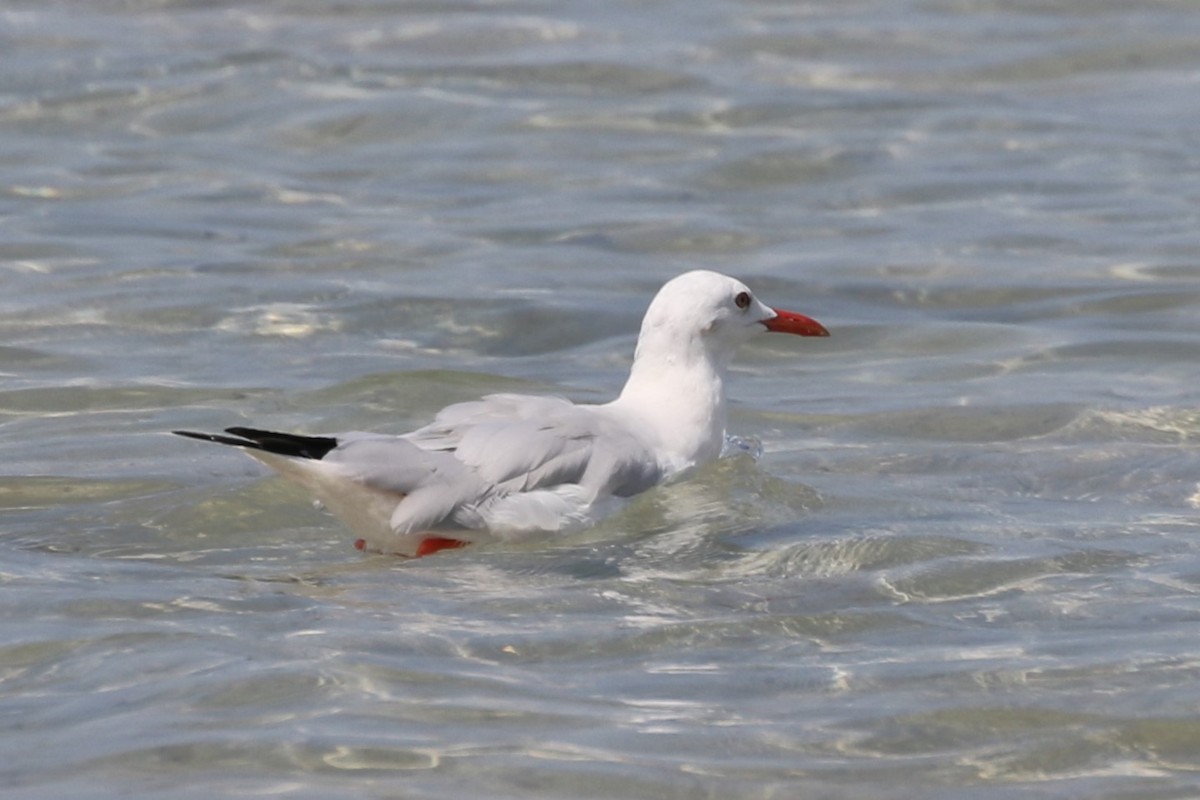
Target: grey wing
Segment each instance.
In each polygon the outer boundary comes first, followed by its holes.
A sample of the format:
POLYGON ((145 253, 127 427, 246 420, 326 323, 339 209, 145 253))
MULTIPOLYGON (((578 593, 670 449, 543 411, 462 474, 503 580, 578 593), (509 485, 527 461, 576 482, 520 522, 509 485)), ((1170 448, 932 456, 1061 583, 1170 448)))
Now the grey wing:
POLYGON ((396 497, 397 504, 390 526, 398 533, 467 524, 472 507, 496 496, 576 484, 594 496, 610 495, 629 497, 660 483, 665 473, 647 447, 630 432, 588 406, 578 406, 559 398, 494 395, 480 401, 447 407, 430 425, 401 437, 358 434, 338 435, 339 445, 321 461, 368 488, 396 497))
POLYGON ((398 533, 440 528, 448 524, 463 505, 476 502, 490 490, 475 473, 448 453, 426 451, 401 437, 351 435, 320 462, 339 470, 341 474, 372 490, 392 497, 397 504, 390 523, 392 530, 398 533))
POLYGON ((422 448, 453 452, 456 458, 476 472, 481 479, 503 491, 528 491, 565 484, 579 484, 592 491, 627 496, 646 490, 661 480, 662 470, 646 446, 621 427, 594 412, 593 407, 575 405, 562 398, 504 394, 448 407, 429 425, 406 437, 422 448))
POLYGON ((564 398, 507 394, 492 394, 475 401, 454 404, 442 409, 430 424, 403 436, 424 449, 435 450, 455 450, 466 433, 479 425, 508 424, 544 420, 561 413, 565 409, 575 407, 564 398))

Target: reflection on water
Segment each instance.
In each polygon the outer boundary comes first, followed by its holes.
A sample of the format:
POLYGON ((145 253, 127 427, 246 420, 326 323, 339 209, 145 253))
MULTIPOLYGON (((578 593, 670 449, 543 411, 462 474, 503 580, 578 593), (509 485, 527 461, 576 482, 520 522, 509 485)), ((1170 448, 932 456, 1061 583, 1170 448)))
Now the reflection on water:
POLYGON ((1191 797, 1199 792, 1196 514, 1200 495, 1196 240, 1198 15, 1188 3, 950 3, 515 5, 398 2, 10 4, 0 25, 0 281, 0 716, 0 781, 9 797, 415 796, 596 797, 1191 797), (813 313, 834 331, 820 349, 762 340, 735 367, 730 456, 684 482, 651 492, 597 528, 552 542, 470 548, 409 563, 355 552, 351 535, 298 491, 236 453, 189 447, 164 432, 252 423, 302 431, 409 430, 446 404, 504 390, 604 401, 622 384, 641 311, 662 280, 696 266, 742 275, 766 301, 813 313))

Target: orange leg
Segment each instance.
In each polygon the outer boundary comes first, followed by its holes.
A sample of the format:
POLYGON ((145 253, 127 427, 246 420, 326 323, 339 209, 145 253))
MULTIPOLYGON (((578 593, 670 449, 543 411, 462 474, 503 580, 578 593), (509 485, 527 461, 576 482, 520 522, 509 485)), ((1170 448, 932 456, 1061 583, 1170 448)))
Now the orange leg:
POLYGON ((451 538, 439 537, 428 537, 422 540, 416 551, 416 557, 421 557, 435 553, 443 550, 461 548, 467 546, 468 542, 463 541, 451 538))
MULTIPOLYGON (((414 557, 421 557, 433 554, 442 550, 459 548, 467 546, 469 542, 443 537, 430 536, 422 540, 418 546, 414 557)), ((354 546, 357 550, 365 551, 367 545, 366 540, 361 538, 354 541, 354 546)))

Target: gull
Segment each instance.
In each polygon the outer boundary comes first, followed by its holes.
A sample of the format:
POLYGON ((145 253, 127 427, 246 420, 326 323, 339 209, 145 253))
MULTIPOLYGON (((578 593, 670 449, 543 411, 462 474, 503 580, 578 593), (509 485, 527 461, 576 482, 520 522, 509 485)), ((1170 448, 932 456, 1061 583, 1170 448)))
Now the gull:
POLYGON ((720 456, 725 440, 727 406, 725 387, 727 368, 738 346, 762 331, 817 337, 830 335, 824 326, 808 316, 765 306, 742 282, 714 271, 696 270, 679 275, 662 286, 644 315, 628 379, 618 397, 605 404, 577 404, 559 397, 497 393, 443 408, 428 425, 401 435, 352 432, 320 437, 232 426, 222 434, 174 431, 177 435, 237 447, 306 489, 360 537, 354 544, 361 550, 419 557, 473 543, 567 533, 589 527, 633 497, 659 484, 676 480, 720 456))

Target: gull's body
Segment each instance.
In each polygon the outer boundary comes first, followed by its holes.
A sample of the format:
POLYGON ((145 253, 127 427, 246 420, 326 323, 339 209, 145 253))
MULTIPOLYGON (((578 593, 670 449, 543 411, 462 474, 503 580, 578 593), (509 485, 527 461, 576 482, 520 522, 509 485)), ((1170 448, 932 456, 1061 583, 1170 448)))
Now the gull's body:
POLYGON ((580 529, 594 523, 622 501, 718 457, 724 444, 726 419, 725 376, 735 348, 756 333, 768 330, 810 336, 828 336, 823 326, 808 317, 763 306, 741 282, 715 272, 699 271, 682 274, 663 286, 645 314, 630 375, 619 397, 606 404, 575 404, 562 398, 501 394, 445 407, 429 425, 400 436, 354 433, 315 438, 238 427, 226 430, 232 436, 178 432, 186 436, 237 446, 306 488, 361 536, 359 548, 416 556, 488 538, 511 539, 580 529))

